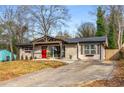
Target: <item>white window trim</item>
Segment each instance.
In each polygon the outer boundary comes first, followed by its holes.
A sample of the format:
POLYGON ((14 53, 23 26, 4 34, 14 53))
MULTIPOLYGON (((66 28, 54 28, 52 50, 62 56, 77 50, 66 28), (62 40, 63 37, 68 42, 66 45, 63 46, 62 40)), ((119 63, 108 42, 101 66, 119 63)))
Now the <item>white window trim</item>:
POLYGON ((97 53, 97 48, 96 44, 84 44, 83 50, 83 54, 86 55, 96 55, 97 53), (89 47, 89 49, 85 49, 85 45, 88 45, 89 47), (91 45, 94 45, 95 47, 95 49, 91 49, 91 45), (84 52, 87 50, 89 50, 89 53, 87 54, 84 52), (93 50, 95 50, 95 53, 93 54, 90 52, 93 50))

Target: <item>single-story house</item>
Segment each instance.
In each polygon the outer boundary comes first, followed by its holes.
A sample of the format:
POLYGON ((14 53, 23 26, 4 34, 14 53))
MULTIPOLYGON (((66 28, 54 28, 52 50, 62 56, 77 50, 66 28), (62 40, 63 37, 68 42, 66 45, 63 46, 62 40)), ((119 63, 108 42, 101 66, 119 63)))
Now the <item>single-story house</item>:
MULTIPOLYGON (((0 62, 9 61, 13 60, 12 59, 12 53, 10 51, 3 49, 5 50, 0 50, 0 62)), ((14 53, 14 59, 16 59, 16 55, 14 53)))
POLYGON ((36 39, 29 43, 23 44, 19 44, 17 45, 20 51, 20 59, 24 59, 28 58, 29 59, 33 58, 37 59, 54 58, 59 59, 76 60, 80 59, 81 60, 104 60, 105 58, 105 49, 106 49, 108 44, 106 36, 96 37, 81 38, 77 38, 63 39, 65 40, 55 38, 53 37, 47 36, 43 36, 43 37, 36 39))

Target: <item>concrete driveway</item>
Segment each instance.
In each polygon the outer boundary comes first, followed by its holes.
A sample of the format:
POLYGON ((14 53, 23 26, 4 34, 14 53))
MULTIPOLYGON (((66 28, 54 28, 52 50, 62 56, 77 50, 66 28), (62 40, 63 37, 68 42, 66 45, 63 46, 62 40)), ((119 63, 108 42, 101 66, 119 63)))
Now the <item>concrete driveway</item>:
POLYGON ((81 83, 88 82, 92 80, 101 79, 106 79, 107 77, 111 72, 113 68, 113 65, 111 64, 107 65, 103 64, 92 63, 90 62, 86 62, 78 63, 80 62, 76 62, 68 65, 57 68, 50 68, 46 69, 36 72, 28 74, 18 77, 14 79, 1 82, 0 81, 0 86, 3 87, 18 87, 27 86, 48 87, 52 87, 69 86, 75 86, 81 83))

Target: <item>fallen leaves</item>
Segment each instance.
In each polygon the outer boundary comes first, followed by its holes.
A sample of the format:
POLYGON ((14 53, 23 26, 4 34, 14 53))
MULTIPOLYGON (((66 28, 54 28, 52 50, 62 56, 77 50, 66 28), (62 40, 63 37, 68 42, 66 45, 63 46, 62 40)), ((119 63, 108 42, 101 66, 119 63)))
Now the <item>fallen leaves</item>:
POLYGON ((46 68, 52 67, 53 68, 57 68, 57 67, 65 65, 63 62, 53 61, 34 61, 36 62, 32 61, 14 61, 12 62, 6 62, 0 63, 0 81, 6 80, 20 76, 25 74, 33 72, 46 68))

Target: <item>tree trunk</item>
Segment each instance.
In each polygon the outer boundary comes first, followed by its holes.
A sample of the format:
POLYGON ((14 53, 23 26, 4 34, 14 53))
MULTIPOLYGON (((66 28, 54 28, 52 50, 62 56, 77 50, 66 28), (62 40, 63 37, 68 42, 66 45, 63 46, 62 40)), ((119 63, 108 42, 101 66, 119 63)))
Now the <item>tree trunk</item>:
POLYGON ((123 28, 121 28, 121 47, 123 43, 123 28))
POLYGON ((11 59, 13 62, 14 58, 14 54, 13 47, 12 38, 10 38, 10 45, 11 57, 12 57, 11 59))
POLYGON ((117 40, 118 44, 118 47, 120 50, 121 46, 121 25, 118 19, 118 42, 117 40))

